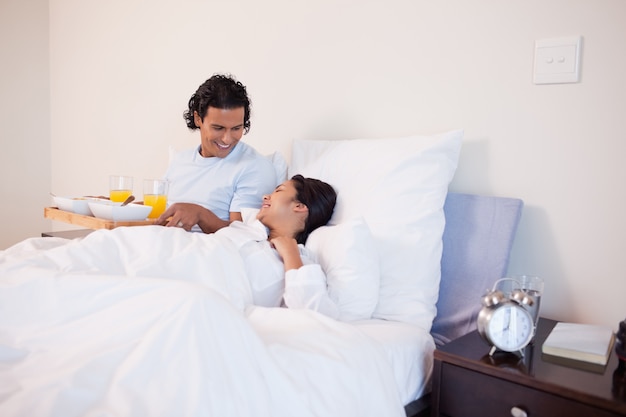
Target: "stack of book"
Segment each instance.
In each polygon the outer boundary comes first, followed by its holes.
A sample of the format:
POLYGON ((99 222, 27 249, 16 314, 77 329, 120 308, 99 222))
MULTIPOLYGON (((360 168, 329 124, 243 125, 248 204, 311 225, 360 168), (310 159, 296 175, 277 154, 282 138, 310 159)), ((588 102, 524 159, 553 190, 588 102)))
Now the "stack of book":
POLYGON ((585 324, 558 322, 549 335, 542 346, 543 359, 550 362, 594 372, 603 372, 611 352, 615 338, 614 332, 611 328, 604 326, 585 324))

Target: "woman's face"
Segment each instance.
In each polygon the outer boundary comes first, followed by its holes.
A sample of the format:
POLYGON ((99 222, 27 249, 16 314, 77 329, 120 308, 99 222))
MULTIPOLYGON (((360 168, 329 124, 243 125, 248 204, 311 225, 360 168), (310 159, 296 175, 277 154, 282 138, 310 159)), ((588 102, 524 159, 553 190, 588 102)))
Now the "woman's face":
POLYGON ((298 207, 306 207, 296 199, 297 193, 292 181, 288 180, 281 184, 269 195, 264 195, 261 209, 257 215, 257 219, 270 228, 277 222, 284 221, 291 216, 299 212, 298 207))
POLYGON ((224 158, 233 150, 242 137, 244 130, 244 107, 229 109, 221 109, 213 107, 209 107, 203 120, 196 111, 194 114, 194 121, 196 126, 199 127, 201 136, 201 152, 203 157, 215 157, 224 158))

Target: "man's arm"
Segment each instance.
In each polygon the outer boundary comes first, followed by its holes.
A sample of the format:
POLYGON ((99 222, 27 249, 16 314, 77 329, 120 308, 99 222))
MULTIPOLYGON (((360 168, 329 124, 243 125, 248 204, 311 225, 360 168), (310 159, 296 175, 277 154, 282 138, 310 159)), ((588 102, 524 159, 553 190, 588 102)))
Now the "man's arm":
POLYGON ((229 221, 225 221, 216 216, 213 212, 199 205, 191 203, 174 203, 156 220, 155 224, 170 227, 180 227, 188 231, 197 224, 204 233, 213 233, 218 230, 229 225, 234 220, 241 219, 241 213, 230 213, 230 217, 229 221))

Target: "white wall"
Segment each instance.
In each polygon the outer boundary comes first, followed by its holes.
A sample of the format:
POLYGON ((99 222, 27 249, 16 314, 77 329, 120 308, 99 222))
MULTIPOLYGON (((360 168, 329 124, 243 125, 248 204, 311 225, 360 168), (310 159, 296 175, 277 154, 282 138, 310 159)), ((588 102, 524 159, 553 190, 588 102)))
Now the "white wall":
POLYGON ((253 100, 253 127, 246 140, 265 153, 278 149, 289 155, 292 138, 346 138, 392 136, 465 128, 466 138, 452 190, 522 198, 526 205, 512 257, 510 272, 539 274, 547 281, 542 314, 557 319, 615 325, 626 317, 624 259, 626 224, 624 217, 626 167, 622 162, 626 147, 621 129, 626 111, 626 54, 622 53, 626 37, 626 2, 619 0, 440 1, 410 0, 314 0, 229 1, 51 0, 50 5, 50 85, 51 97, 52 191, 61 194, 106 193, 106 175, 125 172, 139 178, 160 176, 166 168, 168 145, 180 148, 196 145, 198 138, 186 130, 181 116, 190 95, 199 84, 215 72, 231 72, 247 85, 253 100), (537 86, 532 83, 534 40, 573 35, 584 36, 581 83, 537 86))
POLYGON ((48 0, 0 0, 0 195, 2 199, 0 206, 0 250, 30 236, 38 236, 41 232, 50 228, 50 222, 43 218, 43 207, 49 203, 51 165, 50 150, 50 101, 48 30, 48 0))

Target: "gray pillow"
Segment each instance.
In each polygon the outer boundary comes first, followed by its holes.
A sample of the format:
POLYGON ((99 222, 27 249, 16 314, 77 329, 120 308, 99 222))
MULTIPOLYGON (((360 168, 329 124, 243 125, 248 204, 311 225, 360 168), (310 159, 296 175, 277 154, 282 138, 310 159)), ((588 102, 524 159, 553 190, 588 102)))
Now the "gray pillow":
POLYGON ((431 331, 438 347, 476 329, 476 317, 481 307, 480 300, 487 290, 491 288, 496 280, 506 276, 510 253, 523 205, 522 200, 510 198, 482 196, 456 193, 448 193, 444 207, 446 222, 443 237, 443 251, 441 263, 441 278, 437 311, 431 331))

